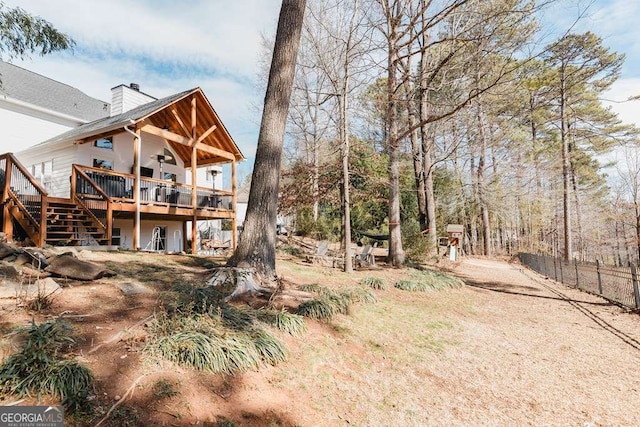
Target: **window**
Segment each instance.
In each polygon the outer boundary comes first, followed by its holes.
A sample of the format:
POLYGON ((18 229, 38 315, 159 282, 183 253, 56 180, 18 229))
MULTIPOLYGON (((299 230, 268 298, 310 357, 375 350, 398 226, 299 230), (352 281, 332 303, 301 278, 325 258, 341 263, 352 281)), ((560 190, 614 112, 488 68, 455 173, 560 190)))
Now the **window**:
POLYGON ((113 142, 112 137, 108 137, 104 138, 101 138, 95 141, 94 142, 94 147, 106 149, 111 150, 113 150, 113 142))
POLYGON ((30 167, 30 171, 33 176, 38 179, 42 178, 44 176, 51 176, 53 172, 53 159, 45 162, 35 164, 30 167))
POLYGON ((169 181, 176 182, 177 180, 177 178, 176 174, 167 172, 163 172, 163 180, 167 180, 169 181))
POLYGON ((119 228, 112 228, 112 245, 116 246, 120 246, 121 244, 121 229, 119 228))
POLYGON ((167 164, 177 165, 176 159, 176 155, 174 154, 169 150, 165 148, 164 150, 165 162, 167 164))
POLYGON ((93 159, 93 167, 98 168, 104 169, 113 170, 113 162, 109 160, 99 159, 93 159))

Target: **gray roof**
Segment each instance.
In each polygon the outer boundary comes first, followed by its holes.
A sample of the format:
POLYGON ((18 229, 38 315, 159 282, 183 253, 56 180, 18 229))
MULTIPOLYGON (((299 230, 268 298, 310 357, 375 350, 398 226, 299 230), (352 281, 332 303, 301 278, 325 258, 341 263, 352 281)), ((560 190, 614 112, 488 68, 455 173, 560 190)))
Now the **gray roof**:
POLYGON ((80 126, 50 139, 37 145, 41 145, 51 143, 67 141, 74 141, 86 138, 99 133, 107 132, 118 129, 137 121, 192 93, 198 89, 191 89, 136 107, 119 115, 100 119, 80 126))
POLYGON ((8 97, 43 108, 80 119, 86 122, 92 121, 109 115, 110 107, 109 103, 91 97, 75 88, 6 62, 0 60, 0 97, 8 97))

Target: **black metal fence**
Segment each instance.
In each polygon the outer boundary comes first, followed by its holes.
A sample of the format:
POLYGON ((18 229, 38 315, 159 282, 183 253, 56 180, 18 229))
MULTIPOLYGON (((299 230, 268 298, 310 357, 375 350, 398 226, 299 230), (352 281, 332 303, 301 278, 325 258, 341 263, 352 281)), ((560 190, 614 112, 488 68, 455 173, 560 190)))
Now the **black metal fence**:
POLYGON ((519 257, 522 263, 539 273, 571 287, 576 287, 587 292, 599 295, 609 300, 634 309, 640 308, 640 294, 638 280, 638 268, 634 263, 627 267, 615 267, 605 265, 599 262, 593 263, 585 263, 574 261, 568 261, 549 256, 520 253, 519 257))

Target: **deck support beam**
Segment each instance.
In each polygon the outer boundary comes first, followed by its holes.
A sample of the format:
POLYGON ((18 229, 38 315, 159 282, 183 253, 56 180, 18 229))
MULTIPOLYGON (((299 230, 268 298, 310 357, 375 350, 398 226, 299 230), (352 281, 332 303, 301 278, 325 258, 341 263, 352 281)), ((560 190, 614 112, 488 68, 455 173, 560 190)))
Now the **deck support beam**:
MULTIPOLYGON (((197 144, 193 144, 191 151, 191 172, 192 194, 192 201, 193 213, 191 237, 191 252, 193 255, 197 254, 197 148, 197 144)), ((196 141, 196 97, 193 95, 191 102, 191 141, 196 141)))
MULTIPOLYGON (((140 167, 141 145, 141 130, 137 128, 136 129, 135 133, 125 126, 124 130, 133 135, 134 139, 133 143, 134 165, 133 164, 134 174, 134 184, 133 193, 135 208, 133 227, 133 239, 132 246, 134 250, 141 250, 140 233, 141 224, 140 213, 140 192, 141 184, 140 167)), ((110 235, 111 230, 109 230, 109 239, 110 235)))
POLYGON ((6 237, 8 242, 13 242, 13 224, 12 219, 9 208, 9 204, 7 203, 9 196, 9 191, 11 180, 11 171, 12 167, 11 163, 10 156, 7 156, 6 159, 5 168, 4 187, 2 191, 2 200, 6 203, 3 203, 3 226, 2 230, 6 237))
MULTIPOLYGON (((236 196, 236 163, 235 158, 231 164, 232 175, 231 179, 232 185, 232 212, 236 213, 236 201, 237 203, 236 196)), ((237 245, 237 216, 238 215, 234 214, 232 221, 232 247, 235 252, 237 245)))

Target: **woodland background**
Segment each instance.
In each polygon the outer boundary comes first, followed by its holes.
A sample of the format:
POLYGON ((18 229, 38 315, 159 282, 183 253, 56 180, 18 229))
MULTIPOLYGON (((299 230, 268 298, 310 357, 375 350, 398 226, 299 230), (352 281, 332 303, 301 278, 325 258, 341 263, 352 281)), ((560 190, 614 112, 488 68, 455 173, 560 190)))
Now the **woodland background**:
POLYGON ((388 235, 390 262, 395 265, 433 253, 448 223, 465 225, 464 251, 468 254, 509 254, 522 251, 623 265, 637 261, 640 253, 640 157, 638 153, 638 128, 622 123, 613 111, 603 105, 603 95, 618 78, 625 56, 610 50, 596 33, 573 33, 570 27, 550 43, 540 44, 540 34, 545 30, 536 17, 554 1, 498 0, 308 0, 289 115, 278 212, 293 219, 296 232, 322 239, 364 241, 363 233, 388 235))

